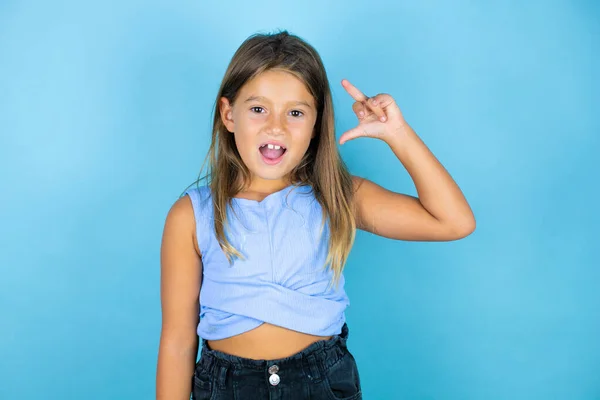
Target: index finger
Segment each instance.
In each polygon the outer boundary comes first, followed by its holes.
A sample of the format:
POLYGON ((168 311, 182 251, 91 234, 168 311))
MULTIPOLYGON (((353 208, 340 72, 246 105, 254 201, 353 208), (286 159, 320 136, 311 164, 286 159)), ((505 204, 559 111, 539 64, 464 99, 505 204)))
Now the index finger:
POLYGON ((368 100, 368 97, 365 95, 358 89, 353 85, 346 79, 342 79, 342 84, 343 86, 349 94, 357 101, 362 102, 368 100))

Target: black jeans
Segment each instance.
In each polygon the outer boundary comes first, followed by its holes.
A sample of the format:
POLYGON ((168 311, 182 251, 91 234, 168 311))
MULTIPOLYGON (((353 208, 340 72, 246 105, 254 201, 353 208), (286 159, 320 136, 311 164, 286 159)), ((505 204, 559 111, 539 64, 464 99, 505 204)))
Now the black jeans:
POLYGON ((362 392, 357 365, 353 355, 349 351, 346 344, 349 332, 347 324, 343 325, 341 333, 327 340, 321 340, 313 343, 303 350, 289 357, 273 360, 257 360, 239 357, 210 349, 203 339, 201 354, 194 371, 192 400, 255 400, 270 399, 301 400, 308 399, 321 400, 362 400, 362 392))

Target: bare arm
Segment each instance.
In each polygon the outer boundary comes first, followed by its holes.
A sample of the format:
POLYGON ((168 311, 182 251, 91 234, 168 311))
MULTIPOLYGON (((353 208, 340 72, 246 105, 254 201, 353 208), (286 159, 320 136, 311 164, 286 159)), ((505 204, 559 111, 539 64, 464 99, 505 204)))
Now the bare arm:
POLYGON ((343 80, 342 84, 346 90, 356 101, 353 105, 353 109, 359 120, 359 125, 340 136, 340 144, 359 137, 375 137, 387 143, 412 178, 418 193, 416 197, 390 191, 366 179, 354 176, 357 210, 356 220, 358 228, 385 237, 400 240, 427 241, 444 241, 461 239, 472 233, 475 229, 476 222, 472 211, 461 190, 451 176, 405 120, 393 97, 384 93, 369 98, 347 80, 343 80))
POLYGON ((166 217, 161 248, 161 290, 162 322, 156 379, 156 400, 189 400, 192 389, 192 380, 198 348, 198 337, 196 331, 199 316, 199 294, 201 286, 202 264, 195 243, 195 224, 191 201, 187 195, 176 201, 166 217))
POLYGON ((390 147, 413 179, 418 193, 418 198, 388 190, 367 179, 354 176, 358 208, 357 228, 392 239, 416 241, 449 241, 463 238, 475 231, 475 218, 469 205, 455 181, 407 123, 401 137, 387 139, 390 147))

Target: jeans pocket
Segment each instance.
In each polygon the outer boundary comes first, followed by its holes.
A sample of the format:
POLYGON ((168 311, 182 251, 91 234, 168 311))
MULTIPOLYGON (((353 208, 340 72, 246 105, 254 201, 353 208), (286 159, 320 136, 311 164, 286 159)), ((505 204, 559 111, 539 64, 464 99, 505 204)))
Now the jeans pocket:
POLYGON ((192 400, 210 400, 212 396, 212 390, 213 386, 212 377, 209 373, 205 371, 200 369, 195 370, 193 377, 192 400))
POLYGON ((346 349, 344 349, 345 354, 338 362, 325 371, 325 378, 323 381, 326 390, 331 400, 357 400, 362 399, 362 393, 359 374, 356 362, 351 353, 346 349))

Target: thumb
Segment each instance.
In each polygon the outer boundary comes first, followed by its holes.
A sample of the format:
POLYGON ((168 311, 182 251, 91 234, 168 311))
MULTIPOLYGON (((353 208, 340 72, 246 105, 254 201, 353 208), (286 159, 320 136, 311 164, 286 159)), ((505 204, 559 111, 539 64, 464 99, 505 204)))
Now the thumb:
POLYGON ((343 133, 340 137, 339 141, 340 145, 341 145, 350 140, 355 139, 359 137, 368 137, 379 138, 382 133, 382 128, 379 123, 371 123, 369 124, 362 124, 343 133))

